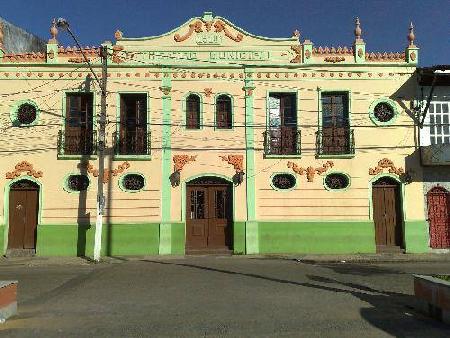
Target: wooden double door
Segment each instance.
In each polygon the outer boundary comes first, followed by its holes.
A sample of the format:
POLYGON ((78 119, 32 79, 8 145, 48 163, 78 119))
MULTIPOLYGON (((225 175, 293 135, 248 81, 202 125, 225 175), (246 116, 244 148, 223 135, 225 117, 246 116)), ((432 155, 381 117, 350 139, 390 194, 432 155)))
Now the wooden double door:
POLYGON ((26 180, 22 180, 15 183, 10 187, 9 198, 9 224, 8 245, 8 249, 17 250, 35 250, 36 244, 36 232, 38 220, 39 186, 33 182, 26 180))
POLYGON ((398 182, 389 177, 382 177, 373 183, 372 190, 373 213, 373 217, 375 225, 375 239, 377 248, 377 252, 392 252, 401 251, 403 244, 403 220, 401 202, 400 186, 398 182))
POLYGON ((215 251, 230 250, 232 245, 232 189, 230 183, 214 178, 210 179, 206 178, 202 178, 187 184, 186 209, 186 249, 187 253, 195 251, 215 251))

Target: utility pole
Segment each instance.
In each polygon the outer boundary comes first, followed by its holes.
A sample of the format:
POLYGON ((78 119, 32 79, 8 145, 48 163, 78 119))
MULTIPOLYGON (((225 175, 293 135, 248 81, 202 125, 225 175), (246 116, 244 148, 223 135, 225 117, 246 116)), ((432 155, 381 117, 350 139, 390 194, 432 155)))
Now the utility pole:
POLYGON ((98 153, 99 166, 98 167, 99 174, 98 175, 97 200, 97 212, 94 245, 94 261, 99 262, 101 253, 103 218, 105 203, 105 199, 103 191, 104 177, 104 156, 105 140, 106 118, 107 73, 107 57, 108 53, 107 46, 103 45, 101 48, 102 68, 101 97, 101 107, 99 120, 98 153))
POLYGON ((103 213, 104 212, 105 200, 103 192, 104 170, 104 159, 105 139, 106 117, 107 73, 107 67, 108 45, 101 45, 100 54, 102 61, 102 82, 98 79, 97 75, 94 71, 90 62, 83 51, 77 38, 71 30, 69 24, 65 18, 59 18, 56 22, 57 27, 59 27, 67 31, 74 40, 79 50, 101 90, 101 106, 98 132, 99 130, 98 142, 97 146, 99 163, 97 194, 97 210, 96 225, 94 243, 94 261, 99 262, 100 258, 102 237, 103 213))

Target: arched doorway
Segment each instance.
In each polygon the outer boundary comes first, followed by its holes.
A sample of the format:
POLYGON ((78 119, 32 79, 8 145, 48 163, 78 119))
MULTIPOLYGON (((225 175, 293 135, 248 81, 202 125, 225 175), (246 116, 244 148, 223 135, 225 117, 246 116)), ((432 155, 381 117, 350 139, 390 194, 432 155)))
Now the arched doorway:
POLYGON ((8 250, 9 252, 21 250, 25 252, 34 253, 36 248, 36 230, 38 222, 39 200, 39 185, 30 180, 22 179, 11 184, 9 191, 9 220, 8 243, 8 250))
POLYGON ((233 203, 232 183, 224 179, 212 176, 204 176, 189 181, 186 185, 186 253, 211 253, 226 252, 232 250, 232 227, 233 221, 232 217, 233 211, 232 209, 233 203))
POLYGON ((373 216, 375 227, 375 239, 377 252, 401 252, 403 244, 403 217, 401 191, 400 183, 391 177, 383 176, 372 183, 372 194, 373 216))
POLYGON ((449 192, 442 187, 433 187, 427 194, 428 216, 429 224, 430 244, 431 248, 450 248, 450 238, 449 205, 450 199, 449 192))

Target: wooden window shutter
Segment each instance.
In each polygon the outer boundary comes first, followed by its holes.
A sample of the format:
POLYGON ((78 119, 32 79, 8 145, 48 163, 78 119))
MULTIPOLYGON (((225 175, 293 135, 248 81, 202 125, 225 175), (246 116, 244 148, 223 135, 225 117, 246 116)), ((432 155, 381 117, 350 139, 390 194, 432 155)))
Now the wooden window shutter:
POLYGON ((200 98, 196 95, 192 94, 191 93, 186 100, 186 128, 189 129, 200 129, 200 98))

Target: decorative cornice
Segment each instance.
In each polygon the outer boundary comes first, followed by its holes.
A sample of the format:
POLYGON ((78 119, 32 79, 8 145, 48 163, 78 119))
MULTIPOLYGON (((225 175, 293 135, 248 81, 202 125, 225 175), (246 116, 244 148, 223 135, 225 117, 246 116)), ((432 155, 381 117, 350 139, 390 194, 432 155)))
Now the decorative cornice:
POLYGON ((375 53, 376 52, 369 52, 371 53, 366 53, 365 58, 366 56, 366 61, 378 61, 376 62, 385 61, 404 61, 405 59, 405 52, 401 53, 397 52, 395 53, 391 52, 389 53, 385 52, 383 53, 379 52, 375 53))
POLYGON ((387 158, 384 158, 379 161, 377 166, 374 168, 369 168, 369 175, 376 175, 382 173, 383 173, 384 169, 388 169, 388 173, 395 174, 399 176, 405 173, 403 168, 399 167, 398 168, 394 166, 393 162, 387 158))
POLYGON ((177 42, 182 42, 188 39, 194 33, 200 33, 204 31, 202 27, 208 32, 209 32, 213 26, 216 33, 224 32, 225 36, 234 41, 238 42, 242 41, 243 37, 242 33, 238 33, 234 37, 230 31, 229 31, 227 26, 224 22, 220 20, 212 21, 206 21, 198 20, 188 25, 190 30, 183 35, 178 34, 178 33, 174 35, 174 40, 177 42))
MULTIPOLYGON (((120 173, 122 173, 131 166, 129 162, 123 162, 123 163, 113 170, 107 169, 104 170, 103 183, 108 183, 112 176, 116 176, 120 173)), ((94 168, 94 166, 89 162, 88 161, 87 168, 87 172, 93 175, 93 177, 98 177, 99 174, 99 170, 94 168)))
POLYGON ((320 175, 327 171, 328 169, 332 168, 334 164, 332 161, 328 161, 322 165, 322 167, 315 168, 309 165, 306 169, 298 166, 298 165, 293 162, 289 161, 287 164, 287 167, 292 169, 295 173, 299 175, 303 175, 306 174, 307 180, 309 182, 313 182, 314 178, 314 177, 316 173, 320 175))
POLYGON ((219 155, 219 156, 221 159, 229 164, 233 165, 233 166, 237 173, 242 172, 243 172, 243 155, 219 155))
POLYGON ((43 176, 43 172, 41 171, 35 171, 32 164, 26 161, 22 161, 18 163, 14 166, 14 171, 5 173, 6 179, 13 179, 20 176, 22 172, 26 172, 27 176, 32 176, 36 178, 39 178, 43 176))
POLYGON ((334 47, 330 47, 332 48, 325 46, 326 47, 319 46, 317 47, 313 47, 313 54, 320 55, 329 54, 333 54, 345 55, 343 54, 349 55, 353 55, 353 48, 349 47, 342 47, 340 46, 336 48, 334 47))
POLYGON ((174 168, 174 172, 181 172, 183 168, 187 163, 191 162, 196 161, 196 159, 197 155, 175 155, 173 156, 174 168))

